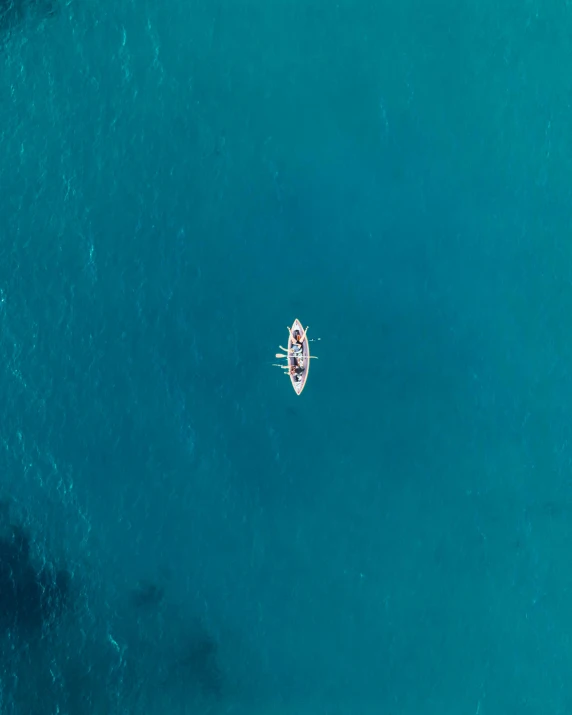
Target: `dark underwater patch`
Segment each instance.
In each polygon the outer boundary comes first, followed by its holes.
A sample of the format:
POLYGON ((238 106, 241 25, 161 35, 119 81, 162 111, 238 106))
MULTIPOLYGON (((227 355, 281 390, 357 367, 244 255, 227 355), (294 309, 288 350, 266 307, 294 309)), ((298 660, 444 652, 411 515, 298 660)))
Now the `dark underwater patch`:
POLYGON ((24 24, 27 19, 35 19, 40 20, 51 16, 55 14, 61 4, 58 0, 0 0, 0 33, 5 34, 9 34, 24 24))
POLYGON ((18 636, 29 638, 40 635, 57 623, 69 602, 71 577, 67 570, 57 568, 50 564, 36 565, 32 559, 30 545, 30 535, 24 528, 18 525, 11 524, 4 529, 0 539, 0 630, 3 634, 9 631, 18 636))
POLYGON ((199 689, 204 696, 216 697, 222 694, 224 680, 219 661, 219 651, 218 642, 200 620, 190 623, 175 610, 165 597, 165 588, 151 581, 141 580, 130 593, 128 599, 129 608, 132 616, 138 613, 139 625, 145 624, 143 628, 148 647, 157 648, 157 661, 163 661, 164 636, 169 640, 169 663, 160 679, 164 688, 186 686, 199 689), (171 639, 167 634, 173 629, 171 639))
POLYGON ((133 591, 131 594, 130 599, 131 605, 136 608, 145 608, 158 607, 162 602, 164 595, 164 588, 153 583, 145 581, 141 581, 133 591))
POLYGON ((197 683, 205 695, 217 696, 221 693, 223 682, 222 673, 218 661, 218 646, 215 640, 205 631, 190 639, 185 646, 175 666, 181 677, 193 680, 197 683))

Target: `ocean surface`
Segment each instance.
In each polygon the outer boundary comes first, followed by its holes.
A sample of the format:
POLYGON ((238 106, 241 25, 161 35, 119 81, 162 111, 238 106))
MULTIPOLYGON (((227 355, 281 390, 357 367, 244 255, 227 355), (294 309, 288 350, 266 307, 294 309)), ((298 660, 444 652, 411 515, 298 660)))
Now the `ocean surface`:
POLYGON ((572 334, 572 160, 571 3, 567 1, 386 0, 0 0, 0 714, 5 715, 564 715, 572 713, 572 334), (308 326, 316 361, 300 398, 272 362, 295 317, 308 326))

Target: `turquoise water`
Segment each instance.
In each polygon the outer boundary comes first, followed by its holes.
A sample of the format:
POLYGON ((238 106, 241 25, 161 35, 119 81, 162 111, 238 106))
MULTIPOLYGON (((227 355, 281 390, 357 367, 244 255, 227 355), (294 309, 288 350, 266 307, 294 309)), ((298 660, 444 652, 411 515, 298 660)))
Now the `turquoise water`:
POLYGON ((386 2, 132 1, 74 0, 51 11, 40 2, 11 10, 0 25, 0 467, 3 505, 0 521, 0 711, 7 714, 198 713, 333 715, 477 713, 483 715, 567 713, 572 708, 569 573, 572 501, 570 425, 571 189, 569 44, 572 10, 567 3, 386 2), (272 363, 295 317, 309 325, 317 360, 300 398, 272 363))

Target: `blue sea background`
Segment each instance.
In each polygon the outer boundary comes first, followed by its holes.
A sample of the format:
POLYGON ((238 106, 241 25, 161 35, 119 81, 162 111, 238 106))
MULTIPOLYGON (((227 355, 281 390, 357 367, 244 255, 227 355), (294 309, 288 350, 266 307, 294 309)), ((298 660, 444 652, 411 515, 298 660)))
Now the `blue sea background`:
POLYGON ((572 8, 569 2, 420 2, 209 0, 74 0, 50 12, 39 2, 2 25, 0 64, 0 466, 4 519, 29 530, 34 564, 58 563, 71 571, 72 604, 54 631, 29 644, 10 631, 1 634, 0 711, 5 715, 202 713, 328 715, 552 715, 572 713, 571 424, 572 190, 570 43, 572 8), (317 359, 300 398, 272 363, 295 317, 309 326, 317 359))

